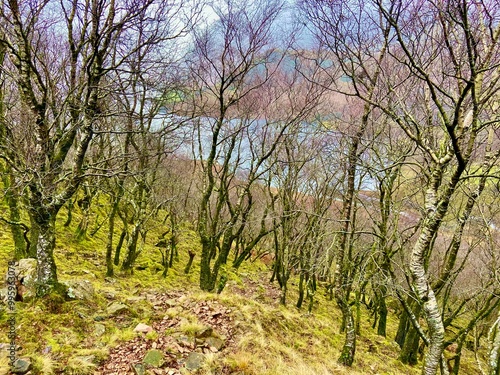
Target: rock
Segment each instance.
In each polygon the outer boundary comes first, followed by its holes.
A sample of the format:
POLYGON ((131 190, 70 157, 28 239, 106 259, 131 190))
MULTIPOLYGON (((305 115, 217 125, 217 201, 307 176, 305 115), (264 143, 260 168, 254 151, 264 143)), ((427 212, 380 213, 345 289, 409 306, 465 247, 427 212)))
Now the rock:
POLYGON ((195 352, 191 352, 188 356, 185 363, 185 368, 191 371, 193 371, 197 370, 201 368, 204 362, 206 357, 203 354, 195 352))
MULTIPOLYGON (((16 266, 14 266, 14 270, 15 276, 23 285, 27 285, 35 282, 37 274, 36 275, 37 264, 37 260, 33 258, 26 258, 18 261, 16 266)), ((6 282, 9 275, 8 276, 8 272, 6 276, 6 282)))
MULTIPOLYGON (((0 352, 10 353, 11 345, 10 343, 0 343, 0 352)), ((17 351, 21 350, 21 347, 19 345, 15 345, 15 350, 17 351)))
POLYGON ((135 375, 144 375, 145 373, 145 369, 144 365, 140 364, 135 364, 131 365, 132 370, 133 370, 135 375))
POLYGON ((134 332, 147 333, 154 331, 152 327, 142 323, 140 323, 134 328, 134 332))
POLYGON ((153 367, 161 367, 164 363, 163 354, 161 351, 157 350, 149 350, 146 354, 143 360, 143 364, 146 365, 153 367))
POLYGON ((4 287, 6 288, 0 288, 0 302, 5 303, 7 302, 8 298, 8 288, 4 287))
POLYGON ((107 313, 110 315, 117 315, 122 313, 128 311, 128 306, 122 303, 118 302, 115 302, 113 303, 107 307, 107 313))
POLYGON ((67 292, 68 297, 73 299, 84 300, 91 300, 95 293, 92 283, 90 281, 83 279, 79 280, 68 280, 61 283, 68 287, 67 292))
POLYGON ((208 326, 206 326, 202 328, 195 333, 195 337, 199 339, 204 338, 210 337, 212 335, 213 331, 212 327, 208 326))
POLYGON ((146 300, 146 298, 142 296, 133 296, 135 297, 130 297, 126 299, 126 302, 131 304, 141 302, 146 300))
POLYGON ((83 271, 82 269, 82 272, 94 278, 97 278, 95 274, 92 272, 88 270, 84 269, 83 271))
POLYGON ((208 337, 205 341, 206 345, 209 347, 211 351, 216 352, 221 350, 224 346, 224 341, 218 338, 212 337, 208 337))
POLYGON ((27 358, 18 358, 14 363, 11 370, 13 374, 25 374, 29 372, 32 366, 31 360, 27 358))
POLYGON ((165 306, 168 308, 172 308, 176 306, 177 306, 178 302, 176 300, 172 299, 168 299, 164 301, 165 306))
POLYGON ((7 285, 14 283, 16 284, 18 297, 21 301, 26 301, 34 297, 36 292, 35 282, 37 277, 36 271, 37 265, 36 259, 32 258, 20 259, 15 266, 10 267, 7 273, 5 278, 7 285), (14 272, 14 276, 15 280, 9 280, 9 277, 12 277, 12 271, 9 275, 9 273, 13 268, 14 272))
POLYGON ((194 348, 195 344, 195 339, 184 335, 182 335, 178 337, 177 336, 176 341, 182 346, 186 346, 194 348))
POLYGON ((49 345, 47 346, 42 350, 42 354, 44 355, 48 355, 52 350, 52 346, 49 345))
POLYGON ((94 319, 92 320, 97 321, 102 321, 106 320, 106 317, 104 316, 99 315, 92 318, 94 319))
POLYGON ((112 300, 116 299, 116 295, 114 293, 107 291, 109 292, 104 292, 104 297, 107 299, 112 300))
POLYGON ((104 335, 106 330, 105 326, 103 324, 97 323, 94 327, 94 332, 95 336, 100 337, 104 335))

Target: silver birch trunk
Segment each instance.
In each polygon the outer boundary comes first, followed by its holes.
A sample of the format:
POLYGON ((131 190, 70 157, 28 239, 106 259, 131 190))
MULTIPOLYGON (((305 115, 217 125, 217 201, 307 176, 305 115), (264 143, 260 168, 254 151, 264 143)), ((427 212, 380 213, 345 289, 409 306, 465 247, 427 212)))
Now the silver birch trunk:
POLYGON ((500 375, 500 314, 490 330, 489 335, 490 345, 490 349, 488 365, 488 375, 500 375))
POLYGON ((38 240, 36 249, 37 255, 37 296, 43 296, 50 292, 57 284, 57 270, 53 254, 55 246, 55 219, 50 218, 47 222, 42 223, 38 223, 38 240))
POLYGON ((422 307, 428 327, 428 331, 429 347, 424 359, 424 364, 422 370, 422 375, 435 375, 439 369, 444 346, 444 339, 445 331, 441 314, 436 297, 428 280, 425 264, 426 255, 430 248, 433 237, 439 228, 440 222, 445 213, 437 207, 436 191, 431 186, 426 193, 426 204, 427 216, 422 226, 421 232, 411 254, 410 269, 413 287, 418 297, 423 303, 422 307))

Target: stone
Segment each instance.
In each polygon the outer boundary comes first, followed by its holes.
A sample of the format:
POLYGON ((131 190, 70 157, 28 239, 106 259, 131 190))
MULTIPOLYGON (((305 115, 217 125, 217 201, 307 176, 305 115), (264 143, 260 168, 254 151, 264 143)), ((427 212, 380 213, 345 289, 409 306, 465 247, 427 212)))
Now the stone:
MULTIPOLYGON (((14 266, 15 274, 16 278, 21 281, 23 285, 27 285, 35 282, 37 276, 36 272, 37 266, 37 260, 33 258, 26 258, 18 261, 16 266, 14 266)), ((8 273, 6 279, 7 282, 8 273)))
POLYGON ((140 323, 134 328, 134 332, 147 333, 154 331, 152 327, 142 323, 140 323))
POLYGON ((205 341, 206 345, 210 348, 210 350, 214 352, 219 351, 224 347, 224 341, 218 338, 212 337, 208 337, 205 341))
POLYGON ((126 305, 122 303, 118 302, 115 302, 113 303, 107 307, 107 313, 110 315, 117 315, 122 313, 128 311, 129 307, 126 305))
POLYGON ((83 279, 79 280, 72 280, 64 281, 61 283, 68 287, 67 292, 68 297, 72 299, 85 300, 91 300, 94 296, 95 292, 92 284, 90 281, 83 279))
POLYGON ((0 288, 0 302, 5 303, 7 302, 8 298, 8 288, 6 287, 4 288, 0 288))
POLYGON ((32 367, 32 364, 30 359, 26 358, 19 358, 14 362, 11 370, 13 374, 20 374, 22 375, 28 373, 32 367))
POLYGON ((45 355, 49 355, 47 354, 51 353, 52 349, 52 346, 49 345, 47 346, 42 350, 42 354, 45 355))
POLYGON ((182 336, 177 337, 176 340, 181 346, 185 346, 194 347, 195 343, 195 339, 184 335, 180 335, 182 336))
POLYGON ((172 308, 176 306, 177 306, 178 302, 174 299, 166 299, 164 303, 167 308, 172 308))
POLYGON ((195 352, 191 352, 188 356, 185 363, 185 368, 191 371, 194 371, 199 369, 202 367, 206 357, 203 354, 195 352))
POLYGON ((82 269, 82 272, 94 278, 97 278, 95 274, 92 272, 88 270, 84 269, 83 271, 82 269))
POLYGON ((106 299, 113 300, 116 298, 116 294, 112 292, 106 291, 108 292, 104 292, 104 296, 106 299))
POLYGON ((213 331, 212 327, 208 326, 206 326, 202 328, 195 333, 195 337, 199 339, 204 338, 210 337, 212 335, 213 331))
POLYGON ((146 298, 142 296, 134 296, 126 299, 126 302, 129 303, 133 304, 134 303, 138 303, 146 300, 146 298))
POLYGON ((161 367, 164 363, 163 353, 160 351, 155 349, 153 350, 149 350, 146 354, 143 360, 143 364, 146 365, 153 367, 161 367))
POLYGON ((36 291, 35 283, 37 276, 37 263, 36 259, 32 258, 26 258, 18 261, 15 266, 9 268, 6 274, 5 280, 8 286, 14 280, 9 280, 9 276, 12 276, 12 273, 8 274, 12 268, 14 271, 15 282, 17 289, 18 298, 23 301, 27 301, 35 297, 36 291))
POLYGON ((94 327, 94 332, 95 336, 100 337, 104 335, 106 330, 105 326, 103 324, 97 323, 96 323, 94 327))
POLYGON ((95 321, 102 321, 106 320, 106 317, 101 315, 96 315, 98 316, 94 316, 93 319, 95 321))
POLYGON ((132 364, 131 367, 134 372, 135 375, 145 375, 145 369, 144 365, 140 364, 132 364))

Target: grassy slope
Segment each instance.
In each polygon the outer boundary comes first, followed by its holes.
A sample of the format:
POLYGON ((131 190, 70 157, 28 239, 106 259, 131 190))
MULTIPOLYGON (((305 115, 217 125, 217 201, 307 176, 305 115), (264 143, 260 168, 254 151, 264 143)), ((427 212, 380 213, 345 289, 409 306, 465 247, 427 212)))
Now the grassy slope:
MULTIPOLYGON (((105 361, 111 348, 135 337, 133 329, 138 322, 149 323, 165 312, 156 311, 149 301, 130 302, 126 300, 135 295, 175 290, 184 293, 192 300, 214 300, 230 309, 236 333, 235 344, 212 357, 203 373, 219 375, 222 371, 243 374, 309 374, 418 374, 420 369, 403 366, 397 359, 397 346, 391 340, 375 336, 366 310, 363 319, 355 363, 350 370, 336 364, 344 336, 339 334, 340 316, 334 302, 326 300, 321 289, 317 293, 318 302, 312 316, 293 307, 296 297, 291 291, 289 306, 283 307, 277 304, 277 290, 268 284, 269 271, 263 263, 245 263, 237 275, 229 271, 229 280, 226 290, 220 295, 201 293, 197 286, 198 265, 196 261, 189 275, 184 275, 182 271, 187 260, 187 247, 199 248, 195 235, 190 229, 185 229, 179 246, 180 258, 165 280, 161 277, 160 254, 152 244, 162 230, 159 226, 149 233, 149 241, 136 263, 147 267, 131 276, 117 274, 114 283, 104 281, 105 271, 104 254, 106 231, 105 226, 93 237, 77 242, 74 237, 78 216, 74 218, 71 228, 64 228, 62 224, 65 219, 63 211, 59 218, 56 258, 61 281, 77 278, 92 281, 97 294, 92 301, 57 301, 52 297, 36 303, 17 303, 18 343, 22 348, 20 356, 29 356, 34 360, 35 368, 31 374, 65 373, 70 374, 92 374, 96 366, 86 356, 93 355, 93 362, 105 361), (128 302, 132 310, 122 319, 106 319, 101 322, 106 328, 106 333, 99 338, 94 334, 95 318, 106 315, 105 310, 110 301, 128 302)), ((4 275, 12 247, 9 232, 4 228, 0 235, 0 274, 4 275)), ((0 319, 0 342, 8 342, 6 335, 7 322, 4 314, 0 319)), ((394 337, 396 321, 389 320, 388 337, 394 337)), ((7 358, 0 359, 0 374, 5 373, 7 358)), ((474 374, 472 367, 465 363, 463 373, 474 374)))

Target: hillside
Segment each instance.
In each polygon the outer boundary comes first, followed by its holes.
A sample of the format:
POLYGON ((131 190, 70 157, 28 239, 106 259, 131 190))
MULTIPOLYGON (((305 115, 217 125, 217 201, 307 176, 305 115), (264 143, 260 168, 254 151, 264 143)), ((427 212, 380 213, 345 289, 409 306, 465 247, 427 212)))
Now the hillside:
MULTIPOLYGON (((372 328, 369 313, 363 309, 355 364, 350 369, 337 365, 344 334, 339 334, 340 314, 334 302, 326 299, 322 285, 318 289, 312 315, 297 309, 291 304, 285 307, 279 305, 279 289, 268 281, 271 274, 269 266, 259 261, 244 263, 237 274, 228 269, 229 281, 222 295, 199 292, 197 257, 189 275, 182 273, 187 259, 187 248, 198 248, 195 235, 186 224, 182 232, 179 258, 163 279, 159 250, 153 246, 155 234, 151 233, 131 275, 118 274, 113 278, 105 278, 104 248, 105 230, 98 231, 95 236, 75 241, 76 224, 64 228, 62 224, 64 215, 60 215, 59 232, 56 253, 60 281, 72 283, 74 290, 83 290, 83 297, 74 292, 75 299, 63 300, 55 294, 38 301, 16 302, 16 325, 18 357, 29 358, 32 364, 31 374, 191 374, 237 374, 241 375, 290 374, 418 374, 420 369, 404 366, 397 360, 399 348, 391 339, 395 335, 396 321, 389 320, 388 339, 377 336, 372 328), (156 366, 142 365, 143 360, 156 366)), ((0 239, 0 273, 5 274, 12 244, 8 232, 4 230, 0 239)), ((7 343, 8 316, 3 310, 0 322, 0 342, 7 343)), ((4 343, 0 365, 0 374, 8 374, 8 358, 4 343)), ((466 353, 462 368, 467 375, 474 373, 467 363, 470 353, 466 353)), ((292 289, 290 302, 297 298, 292 289)))

